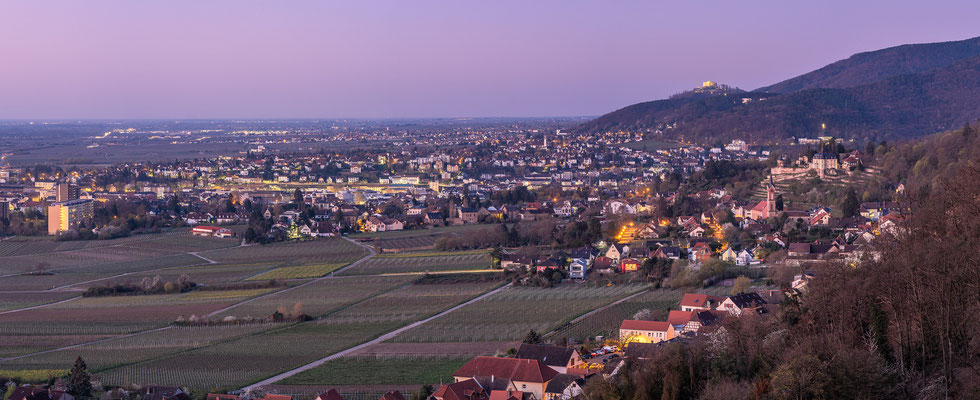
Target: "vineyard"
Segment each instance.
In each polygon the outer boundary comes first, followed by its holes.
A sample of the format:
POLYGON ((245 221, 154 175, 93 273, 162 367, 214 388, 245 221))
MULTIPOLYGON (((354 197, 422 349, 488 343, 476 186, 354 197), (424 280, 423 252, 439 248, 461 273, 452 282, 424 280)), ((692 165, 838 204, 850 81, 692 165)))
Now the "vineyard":
POLYGON ((32 293, 0 293, 0 312, 8 310, 16 309, 57 302, 79 296, 79 293, 69 292, 34 292, 32 293))
POLYGON ((490 269, 491 261, 487 251, 478 252, 467 252, 459 254, 444 255, 447 253, 435 253, 442 255, 422 256, 412 256, 411 253, 376 256, 355 267, 343 271, 340 275, 366 275, 415 272, 432 272, 466 270, 475 270, 490 269))
POLYGON ((352 235, 353 238, 370 239, 368 243, 381 251, 389 251, 392 249, 421 249, 432 248, 438 238, 445 236, 455 236, 471 234, 475 234, 485 229, 493 229, 485 225, 459 225, 417 230, 412 230, 394 231, 371 233, 364 233, 352 235))
MULTIPOLYGON (((244 246, 236 240, 192 236, 183 231, 90 242, 58 242, 38 240, 0 242, 0 371, 36 376, 69 368, 77 356, 84 357, 92 372, 108 385, 133 384, 180 385, 198 390, 235 389, 306 364, 442 313, 505 284, 499 276, 423 274, 427 272, 478 271, 491 268, 488 250, 441 252, 432 250, 369 255, 363 247, 342 238, 244 246), (79 296, 86 287, 124 283, 172 282, 185 275, 206 288, 183 293, 94 297, 79 296), (253 285, 275 279, 288 283, 273 286, 253 285), (208 319, 206 324, 174 324, 199 318, 208 319), (214 286, 252 284, 218 291, 214 286), (269 317, 277 311, 285 317, 274 323, 269 317), (304 314, 313 320, 293 319, 304 314)), ((543 333, 556 328, 589 330, 605 322, 585 318, 568 325, 575 317, 647 289, 645 283, 607 287, 564 285, 550 289, 526 287, 508 288, 408 330, 386 342, 364 347, 377 353, 359 352, 293 378, 286 384, 369 382, 413 386, 442 380, 473 354, 492 354, 513 347, 531 328, 543 333)), ((467 233, 470 228, 450 227, 425 231, 380 233, 378 240, 430 241, 439 235, 467 233)), ((669 302, 672 298, 646 298, 646 293, 615 307, 634 307, 633 302, 669 302)))
POLYGON ((324 276, 348 264, 346 263, 332 263, 334 264, 294 266, 289 266, 279 267, 250 277, 246 279, 251 281, 260 280, 283 279, 294 279, 315 278, 324 276))
MULTIPOLYGON (((498 283, 475 283, 456 285, 401 285, 392 290, 368 295, 351 304, 335 303, 333 310, 322 312, 322 319, 268 331, 158 359, 106 371, 103 375, 107 383, 118 384, 122 382, 168 384, 183 384, 194 388, 239 387, 302 365, 366 341, 410 323, 427 317, 467 300, 495 287, 498 283)), ((348 278, 327 279, 331 282, 343 280, 353 283, 348 278)), ((344 285, 335 285, 338 290, 344 285)))
POLYGON ((148 333, 101 342, 60 351, 56 351, 0 363, 0 368, 21 368, 40 369, 71 365, 77 355, 83 357, 93 371, 100 371, 120 365, 138 362, 191 349, 205 346, 261 331, 272 329, 283 324, 271 324, 271 323, 222 326, 197 326, 191 327, 175 326, 148 333))
POLYGON ((206 257, 217 262, 226 263, 261 263, 282 262, 286 261, 302 265, 315 264, 349 263, 366 255, 366 251, 360 246, 340 238, 317 240, 295 243, 278 243, 266 245, 256 245, 223 249, 207 252, 206 257))
POLYGON ((304 286, 278 292, 228 310, 216 316, 220 318, 228 316, 243 317, 249 316, 256 317, 264 317, 271 314, 281 307, 292 310, 298 303, 303 313, 313 316, 319 316, 337 308, 351 304, 362 299, 407 284, 411 279, 407 277, 367 277, 363 278, 330 278, 311 283, 304 286))
POLYGON ((582 314, 648 288, 647 284, 630 284, 610 287, 589 287, 568 285, 555 288, 517 287, 506 290, 398 335, 391 341, 400 342, 479 342, 521 340, 532 329, 538 332, 547 332, 582 314))
POLYGON ((284 385, 414 385, 431 384, 436 385, 442 382, 453 382, 452 373, 469 361, 472 357, 455 357, 419 356, 407 357, 351 356, 332 361, 324 365, 304 372, 279 382, 284 385))

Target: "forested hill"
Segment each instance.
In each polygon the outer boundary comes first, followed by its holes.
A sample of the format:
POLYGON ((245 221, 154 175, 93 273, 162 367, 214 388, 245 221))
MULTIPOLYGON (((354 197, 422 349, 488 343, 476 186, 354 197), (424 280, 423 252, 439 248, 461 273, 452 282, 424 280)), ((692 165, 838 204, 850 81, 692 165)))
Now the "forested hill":
POLYGON ((809 89, 783 94, 754 92, 705 98, 661 100, 632 105, 602 116, 578 127, 582 131, 601 132, 623 130, 645 132, 661 129, 667 139, 682 139, 698 143, 717 144, 738 138, 759 142, 770 142, 792 137, 811 137, 829 135, 840 137, 882 140, 915 137, 956 128, 980 118, 980 55, 924 72, 895 76, 872 83, 848 88, 809 89))
POLYGON ((958 61, 980 55, 980 37, 958 41, 903 45, 875 51, 859 53, 816 70, 757 90, 761 92, 786 93, 815 88, 845 88, 868 84, 899 75, 920 73, 950 65, 958 61))

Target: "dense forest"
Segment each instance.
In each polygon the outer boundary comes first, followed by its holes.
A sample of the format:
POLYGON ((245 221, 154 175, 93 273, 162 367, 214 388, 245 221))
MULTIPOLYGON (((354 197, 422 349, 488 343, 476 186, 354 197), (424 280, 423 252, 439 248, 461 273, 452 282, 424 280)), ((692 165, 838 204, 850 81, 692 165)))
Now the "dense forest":
POLYGON ((899 75, 919 73, 949 65, 963 59, 980 56, 980 37, 964 40, 946 42, 902 45, 875 51, 859 53, 816 70, 757 90, 761 92, 786 93, 807 89, 822 88, 846 88, 875 82, 899 75))
POLYGON ((978 125, 964 125, 961 129, 939 133, 922 139, 890 147, 886 146, 879 150, 878 169, 885 181, 894 183, 903 182, 909 192, 921 194, 928 193, 933 188, 943 183, 943 179, 963 168, 977 162, 980 151, 980 140, 978 140, 978 125))
POLYGON ((665 344, 650 359, 629 362, 611 379, 595 379, 586 384, 584 397, 589 400, 622 399, 877 399, 881 398, 914 399, 978 398, 980 394, 980 263, 980 219, 971 217, 980 211, 980 157, 975 151, 970 159, 963 159, 936 175, 928 195, 909 198, 913 213, 899 229, 884 233, 875 244, 874 252, 857 265, 827 264, 818 269, 804 292, 783 301, 774 313, 728 320, 717 333, 665 344))

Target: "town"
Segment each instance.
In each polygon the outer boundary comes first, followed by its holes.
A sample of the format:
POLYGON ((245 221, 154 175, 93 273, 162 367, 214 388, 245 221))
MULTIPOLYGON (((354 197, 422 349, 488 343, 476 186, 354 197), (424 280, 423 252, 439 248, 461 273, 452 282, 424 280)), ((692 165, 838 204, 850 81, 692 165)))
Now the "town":
POLYGON ((10 2, 1 8, 0 84, 0 400, 939 400, 980 398, 980 182, 980 40, 975 29, 980 2, 920 2, 900 5, 831 0, 809 4, 757 2, 434 1, 85 1, 10 2))
MULTIPOLYGON (((657 140, 661 132, 643 134, 609 133, 601 136, 535 127, 509 134, 467 132, 442 138, 456 144, 451 151, 422 143, 403 150, 351 149, 343 152, 273 152, 249 145, 238 155, 166 163, 125 163, 102 168, 7 165, 0 171, 6 258, 22 262, 8 276, 69 279, 53 286, 20 286, 50 293, 82 293, 80 300, 135 294, 168 302, 197 293, 231 302, 228 309, 272 296, 267 317, 204 308, 205 315, 176 313, 170 327, 316 323, 331 313, 300 297, 293 305, 285 292, 337 276, 388 279, 404 274, 416 280, 411 285, 447 281, 444 290, 468 286, 473 294, 459 293, 474 306, 493 301, 497 293, 546 290, 547 296, 598 296, 553 322, 480 339, 464 338, 449 349, 467 344, 436 364, 456 368, 438 381, 389 381, 394 391, 376 394, 384 399, 431 397, 437 399, 570 399, 594 376, 613 377, 626 360, 647 360, 666 344, 725 331, 726 320, 777 318, 781 305, 796 301, 826 264, 854 265, 880 256, 871 246, 878 236, 898 228, 910 211, 895 201, 902 187, 889 187, 885 198, 866 190, 859 202, 854 187, 863 181, 865 190, 875 185, 872 144, 849 147, 831 136, 765 148, 738 140, 718 148, 657 140), (141 257, 119 271, 79 281, 68 276, 77 266, 105 261, 61 262, 39 250, 34 265, 20 254, 32 254, 33 236, 59 243, 119 243, 122 248, 153 244, 168 255, 186 251, 192 262, 143 266, 141 257), (814 184, 849 189, 840 203, 815 203, 807 196, 814 184), (216 272, 229 267, 249 266, 241 278, 207 278, 197 262, 216 272), (280 257, 260 253, 240 258, 232 253, 239 249, 269 249, 262 253, 284 252, 280 257), (181 277, 171 282, 160 277, 179 273, 181 277)), ((355 399, 371 394, 340 385, 328 392, 309 392, 325 384, 283 365, 286 376, 256 383, 246 374, 238 391, 206 393, 220 386, 214 379, 167 379, 147 368, 111 368, 94 353, 95 382, 108 396, 235 399, 241 397, 355 399)), ((51 389, 15 388, 10 399, 72 398, 55 382, 51 389)), ((41 354, 26 346, 0 361, 2 368, 20 364, 41 354)), ((435 339, 413 351, 440 352, 458 339, 435 339)), ((418 334, 404 328, 394 330, 409 345, 418 334)), ((12 317, 29 315, 36 305, 4 312, 12 317)), ((40 355, 36 371, 59 369, 40 355)), ((436 314, 436 321, 452 317, 454 308, 436 314)), ((404 358, 398 350, 376 356, 404 358)))

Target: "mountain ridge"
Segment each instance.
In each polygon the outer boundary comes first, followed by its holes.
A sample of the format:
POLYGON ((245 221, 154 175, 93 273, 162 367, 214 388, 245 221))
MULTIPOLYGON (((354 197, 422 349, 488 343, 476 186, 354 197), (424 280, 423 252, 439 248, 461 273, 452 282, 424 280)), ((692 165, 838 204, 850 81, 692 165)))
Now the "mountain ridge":
POLYGON ((812 75, 828 67, 758 90, 734 95, 699 98, 657 100, 634 104, 606 114, 579 126, 578 130, 595 132, 619 130, 643 132, 662 132, 666 139, 685 140, 717 144, 732 139, 746 139, 755 142, 779 141, 792 137, 808 137, 828 135, 848 138, 895 139, 920 136, 959 127, 966 123, 980 119, 980 37, 954 42, 942 42, 939 46, 921 45, 906 45, 854 55, 862 60, 858 71, 839 71, 828 75, 826 71, 812 75), (916 51, 923 50, 926 55, 942 48, 955 50, 940 60, 905 63, 916 51), (861 77, 866 83, 845 87, 813 87, 781 93, 771 91, 796 85, 844 85, 842 76, 852 81, 861 77), (874 54, 885 54, 885 61, 872 59, 874 54), (973 51, 971 46, 976 46, 977 55, 968 57, 973 51), (878 69, 867 69, 867 65, 879 65, 878 69), (915 70, 907 74, 897 71, 915 70), (893 54, 903 54, 897 59, 893 54))

